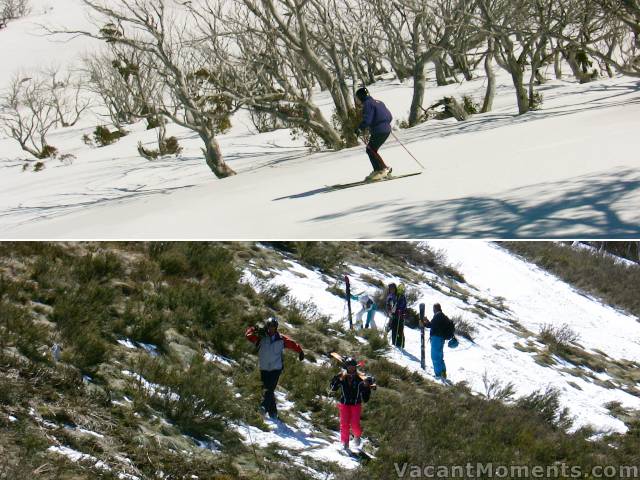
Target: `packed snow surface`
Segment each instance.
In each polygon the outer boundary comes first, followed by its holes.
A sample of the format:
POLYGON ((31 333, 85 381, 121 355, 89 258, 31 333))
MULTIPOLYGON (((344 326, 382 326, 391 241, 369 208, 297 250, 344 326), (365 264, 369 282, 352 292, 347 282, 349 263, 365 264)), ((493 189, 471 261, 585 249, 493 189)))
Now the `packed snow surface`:
MULTIPOLYGON (((522 238, 627 238, 640 236, 640 138, 637 133, 640 104, 639 79, 619 76, 581 85, 569 78, 552 81, 553 71, 544 72, 551 81, 537 88, 544 98, 542 109, 518 116, 509 74, 500 70, 493 112, 473 116, 466 122, 433 120, 407 130, 397 130, 380 152, 397 175, 421 170, 400 144, 399 140, 426 166, 422 175, 332 192, 325 186, 363 179, 371 168, 362 146, 336 152, 308 153, 302 139, 293 140, 288 129, 258 135, 244 110, 233 117, 233 129, 218 137, 225 159, 239 174, 223 180, 215 179, 202 158, 200 141, 194 133, 171 124, 168 133, 177 137, 185 151, 177 158, 164 158, 151 162, 137 156, 138 141, 151 148, 157 135, 140 124, 130 126, 130 135, 107 147, 89 148, 80 139, 106 120, 90 113, 77 126, 52 131, 48 141, 63 153, 77 157, 71 161, 47 160, 43 171, 23 170, 27 156, 13 140, 0 137, 0 238, 67 238, 76 239, 115 238, 236 238, 444 238, 459 237, 522 238)), ((84 53, 98 47, 85 39, 44 35, 43 24, 51 28, 93 29, 81 0, 36 0, 32 16, 11 23, 0 33, 3 45, 3 70, 0 74, 1 89, 19 69, 27 76, 35 67, 77 64, 84 53)), ((371 86, 372 95, 387 103, 396 120, 407 119, 413 85, 388 79, 371 86)), ((472 81, 437 87, 429 70, 425 106, 447 96, 469 95, 481 102, 487 82, 480 70, 472 81)), ((333 110, 327 93, 317 92, 314 99, 329 118, 333 110)))

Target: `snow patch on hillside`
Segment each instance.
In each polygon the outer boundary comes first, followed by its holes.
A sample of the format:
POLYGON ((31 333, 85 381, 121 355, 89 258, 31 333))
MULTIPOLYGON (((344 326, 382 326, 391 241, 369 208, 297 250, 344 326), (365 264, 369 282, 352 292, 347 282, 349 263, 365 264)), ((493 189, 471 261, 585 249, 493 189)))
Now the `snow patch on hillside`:
MULTIPOLYGON (((559 389, 562 406, 567 407, 575 419, 574 430, 587 424, 604 431, 626 432, 627 428, 623 422, 612 416, 605 406, 608 402, 620 402, 625 408, 640 409, 640 398, 623 391, 609 374, 586 371, 594 378, 575 376, 561 370, 576 366, 556 357, 558 365, 549 367, 536 362, 535 352, 521 351, 515 346, 526 341, 509 326, 516 321, 536 335, 544 323, 566 323, 580 335, 582 346, 588 350, 599 349, 615 359, 640 360, 640 324, 635 319, 580 293, 565 283, 532 265, 518 259, 494 244, 478 241, 428 241, 429 246, 442 251, 464 276, 468 283, 461 286, 471 294, 464 300, 442 292, 425 283, 407 284, 419 292, 417 303, 410 306, 417 310, 419 302, 427 304, 427 317, 431 317, 431 304, 441 303, 446 314, 461 316, 477 328, 473 343, 461 337, 457 350, 445 349, 447 371, 454 382, 466 381, 474 392, 485 393, 484 377, 506 384, 512 381, 518 397, 551 387, 559 389), (483 318, 470 307, 486 299, 494 299, 501 296, 506 310, 483 318), (619 388, 607 388, 596 382, 610 381, 619 388), (606 328, 608 335, 602 335, 602 328, 606 328)), ((292 261, 287 262, 292 268, 276 272, 271 279, 261 285, 285 285, 291 297, 299 301, 313 303, 322 314, 348 328, 346 301, 327 290, 336 280, 292 261)), ((418 330, 405 328, 406 343, 404 350, 394 349, 387 355, 389 359, 411 370, 421 372, 429 379, 433 375, 428 342, 426 346, 427 370, 420 371, 420 335, 418 330)), ((378 289, 363 280, 363 275, 375 278, 386 284, 401 280, 370 268, 348 266, 353 291, 373 294, 378 289)), ((420 272, 431 282, 440 281, 432 272, 420 272)), ((382 312, 377 312, 378 325, 383 326, 387 319, 382 312)), ((245 272, 245 278, 250 278, 250 272, 245 272)), ((441 284, 443 292, 450 291, 441 284)))

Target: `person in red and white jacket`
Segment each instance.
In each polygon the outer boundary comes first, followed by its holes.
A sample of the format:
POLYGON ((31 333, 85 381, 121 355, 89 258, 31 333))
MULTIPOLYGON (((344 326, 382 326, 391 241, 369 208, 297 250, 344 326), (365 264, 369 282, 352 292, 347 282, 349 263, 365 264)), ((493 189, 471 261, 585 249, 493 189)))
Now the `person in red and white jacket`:
POLYGON ((245 334, 246 338, 256 346, 258 352, 260 372, 264 390, 263 401, 259 407, 272 418, 277 418, 277 408, 274 391, 277 387, 279 378, 284 366, 283 358, 285 349, 289 349, 297 352, 300 361, 304 360, 304 353, 302 347, 297 343, 286 336, 278 333, 278 320, 274 317, 270 317, 265 323, 265 329, 260 329, 254 326, 248 328, 245 334))

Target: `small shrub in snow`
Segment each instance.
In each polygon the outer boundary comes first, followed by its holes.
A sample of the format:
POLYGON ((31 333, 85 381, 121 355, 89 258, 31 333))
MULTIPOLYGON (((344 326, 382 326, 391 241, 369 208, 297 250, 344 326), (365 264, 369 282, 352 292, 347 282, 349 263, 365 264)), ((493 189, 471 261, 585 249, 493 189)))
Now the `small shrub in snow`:
POLYGON ((71 165, 76 158, 73 154, 64 154, 60 156, 59 159, 64 165, 71 165))
POLYGON ((98 126, 94 131, 93 135, 95 143, 102 147, 113 144, 122 137, 123 137, 127 134, 125 132, 118 130, 111 132, 107 127, 103 126, 98 126))
POLYGON ((179 143, 176 137, 172 136, 164 140, 163 144, 161 146, 161 155, 177 155, 182 152, 182 147, 180 147, 179 143))
POLYGON ((566 324, 555 326, 551 324, 546 324, 541 327, 539 335, 541 341, 550 347, 570 347, 579 340, 580 336, 566 324))
POLYGON ((94 142, 90 135, 88 134, 84 134, 82 137, 82 142, 86 145, 91 147, 95 146, 94 142))
POLYGON ((177 155, 183 150, 180 146, 176 137, 170 137, 161 141, 159 150, 155 150, 145 149, 142 144, 142 142, 138 142, 138 151, 141 156, 150 160, 156 159, 163 156, 170 155, 177 155))
POLYGON ((45 164, 42 162, 36 162, 34 166, 34 172, 38 172, 44 169, 45 168, 45 164))
POLYGON ((45 144, 43 147, 39 157, 37 158, 43 159, 50 158, 54 158, 57 156, 58 150, 57 148, 51 145, 45 144))
POLYGON ((480 106, 474 101, 472 97, 466 95, 462 97, 464 110, 470 115, 477 114, 480 110, 480 106))
POLYGON ((454 322, 455 326, 456 335, 460 336, 469 340, 472 341, 474 337, 477 332, 477 328, 467 320, 457 315, 451 317, 451 320, 454 322))
POLYGON ((503 401, 507 401, 512 399, 515 393, 515 385, 511 382, 504 384, 499 380, 490 378, 487 372, 485 371, 482 377, 485 392, 485 396, 489 399, 503 401))

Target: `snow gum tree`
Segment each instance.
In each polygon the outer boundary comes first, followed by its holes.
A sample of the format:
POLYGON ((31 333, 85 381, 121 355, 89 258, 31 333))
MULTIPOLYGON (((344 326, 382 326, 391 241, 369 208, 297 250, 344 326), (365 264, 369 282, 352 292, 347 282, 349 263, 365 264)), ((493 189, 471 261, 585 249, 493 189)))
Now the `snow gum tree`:
POLYGON ((399 0, 392 2, 381 0, 372 0, 373 8, 377 20, 383 29, 387 57, 399 77, 406 75, 413 77, 413 93, 409 116, 409 127, 417 124, 422 113, 426 85, 425 70, 428 63, 440 60, 454 36, 462 37, 464 29, 469 27, 470 15, 473 9, 473 2, 466 0, 437 0, 429 2, 421 0, 399 0))
MULTIPOLYGON (((322 139, 327 147, 336 148, 357 143, 353 128, 357 114, 353 100, 353 75, 348 62, 351 37, 341 14, 345 8, 345 3, 321 0, 233 0, 234 9, 226 8, 223 17, 217 19, 233 26, 234 50, 227 59, 228 70, 234 77, 229 90, 252 108, 273 113, 288 124, 308 130, 322 139), (313 101, 313 93, 316 88, 326 91, 332 100, 335 118, 328 120, 313 101), (248 78, 254 95, 243 87, 248 78)), ((201 24, 210 30, 211 17, 218 14, 212 1, 204 1, 208 7, 205 11, 200 4, 191 7, 195 15, 200 14, 201 24)), ((211 49, 221 52, 219 47, 210 42, 211 49)))
POLYGON ((28 77, 21 75, 14 76, 5 92, 0 97, 0 129, 9 137, 17 141, 22 149, 39 159, 55 156, 56 149, 48 144, 46 137, 49 132, 58 122, 56 108, 50 97, 50 92, 47 87, 47 83, 44 79, 37 76, 28 77))
POLYGON ((157 73, 162 82, 153 102, 153 115, 161 115, 170 119, 174 122, 197 133, 204 145, 202 149, 207 165, 219 179, 236 174, 225 162, 216 136, 221 131, 220 124, 227 120, 233 106, 218 90, 213 84, 202 80, 201 70, 211 70, 213 66, 199 55, 196 48, 198 41, 189 25, 188 10, 185 6, 176 2, 161 0, 116 0, 112 1, 82 0, 86 5, 99 15, 103 23, 100 32, 72 32, 104 40, 109 44, 127 47, 142 54, 139 60, 144 67, 157 73))

